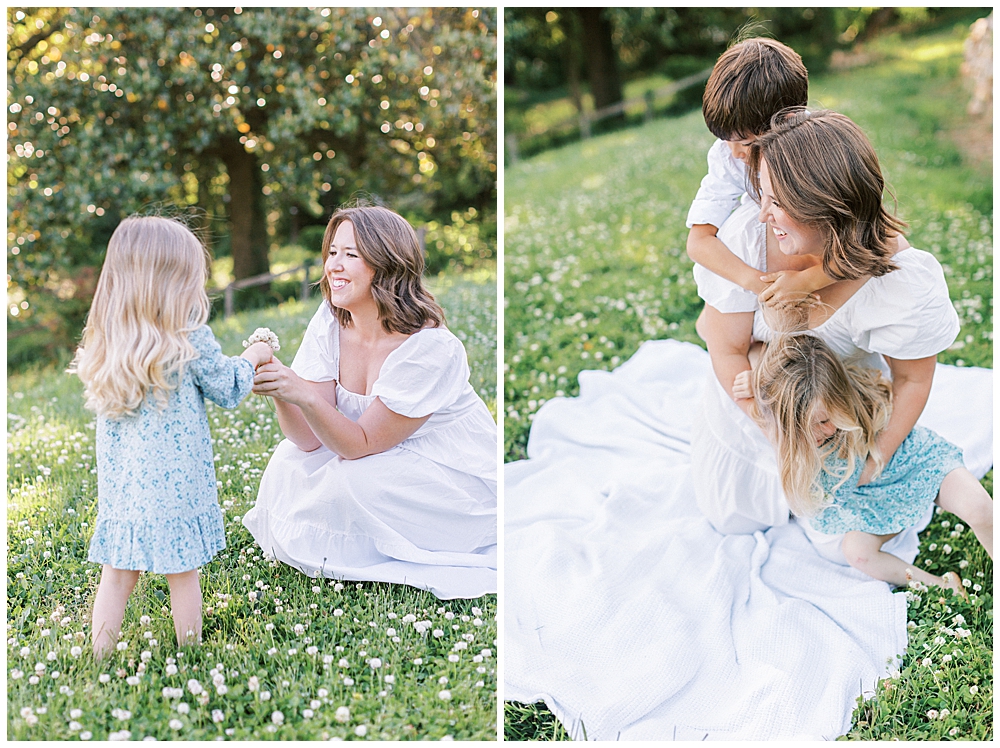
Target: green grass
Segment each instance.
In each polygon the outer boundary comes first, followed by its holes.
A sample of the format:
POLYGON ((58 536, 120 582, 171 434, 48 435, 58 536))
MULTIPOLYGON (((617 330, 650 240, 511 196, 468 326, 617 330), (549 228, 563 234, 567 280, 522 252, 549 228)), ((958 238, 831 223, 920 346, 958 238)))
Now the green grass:
MULTIPOLYGON (((705 154, 713 141, 698 111, 676 119, 661 120, 540 154, 505 170, 505 360, 504 364, 505 460, 523 459, 533 415, 549 398, 578 395, 577 376, 582 369, 612 369, 630 357, 645 339, 669 337, 701 344, 693 326, 701 307, 685 252, 685 215, 706 168, 705 154)), ((854 119, 871 136, 914 245, 931 252, 941 261, 962 325, 957 342, 938 359, 954 365, 992 366, 992 172, 989 166, 965 161, 953 135, 963 124, 968 94, 957 79, 965 27, 906 39, 891 37, 877 41, 877 65, 812 79, 811 103, 838 109, 854 119)), ((952 614, 926 596, 910 607, 911 643, 900 677, 882 684, 875 698, 857 710, 850 738, 869 739, 954 737, 985 739, 992 736, 992 565, 967 531, 955 540, 939 521, 955 522, 955 517, 941 516, 923 533, 920 563, 931 569, 956 568, 960 559, 970 562, 963 574, 980 587, 973 604, 949 603, 952 614), (972 634, 960 641, 937 630, 960 612, 972 634), (926 715, 946 703, 950 713, 943 721, 926 715), (936 657, 954 649, 962 651, 945 664, 936 657), (916 664, 930 655, 933 668, 916 664)), ((505 707, 505 735, 524 739, 566 737, 543 707, 509 704, 505 707)), ((992 491, 992 471, 983 482, 992 491)))
MULTIPOLYGON (((253 395, 233 411, 208 404, 227 530, 227 549, 203 569, 204 643, 199 647, 176 647, 164 577, 144 573, 127 609, 122 638, 127 647, 98 665, 90 654, 88 622, 100 569, 84 560, 97 507, 93 416, 83 409, 79 380, 50 366, 8 377, 8 738, 20 740, 125 737, 171 739, 436 739, 493 740, 496 736, 496 596, 443 602, 426 592, 399 585, 315 580, 264 558, 239 520, 253 503, 261 473, 280 437, 276 420, 264 400, 253 395), (219 693, 212 681, 222 675, 225 693, 219 693), (196 679, 203 693, 193 694, 188 684, 196 679), (178 697, 163 690, 182 689, 178 697)), ((495 275, 488 272, 435 279, 432 284, 447 313, 450 328, 466 343, 477 391, 495 408, 496 326, 495 275)), ((259 325, 276 330, 282 342, 281 359, 290 362, 319 299, 292 303, 214 323, 213 327, 225 353, 239 354, 242 340, 259 325)))

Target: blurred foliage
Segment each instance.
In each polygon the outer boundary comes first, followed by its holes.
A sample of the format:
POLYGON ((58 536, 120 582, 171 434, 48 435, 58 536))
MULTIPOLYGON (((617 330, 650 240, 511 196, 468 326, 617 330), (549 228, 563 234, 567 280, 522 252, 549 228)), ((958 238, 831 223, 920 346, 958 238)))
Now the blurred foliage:
MULTIPOLYGON (((710 65, 740 33, 771 36, 796 49, 811 72, 820 72, 827 66, 832 51, 891 27, 909 31, 945 22, 968 14, 969 9, 943 8, 798 8, 617 7, 605 9, 611 22, 622 74, 631 79, 654 71, 678 77, 710 65)), ((540 92, 565 86, 570 76, 567 46, 574 27, 568 8, 505 8, 504 43, 504 85, 540 92)))
POLYGON ((496 21, 494 9, 295 8, 272 9, 29 8, 8 9, 8 335, 24 339, 20 348, 49 356, 74 344, 91 297, 108 238, 121 218, 138 210, 189 214, 189 222, 214 240, 216 254, 234 254, 237 277, 246 242, 237 247, 237 227, 265 252, 313 223, 321 223, 335 207, 360 191, 401 212, 415 224, 476 210, 485 228, 496 224, 496 21))

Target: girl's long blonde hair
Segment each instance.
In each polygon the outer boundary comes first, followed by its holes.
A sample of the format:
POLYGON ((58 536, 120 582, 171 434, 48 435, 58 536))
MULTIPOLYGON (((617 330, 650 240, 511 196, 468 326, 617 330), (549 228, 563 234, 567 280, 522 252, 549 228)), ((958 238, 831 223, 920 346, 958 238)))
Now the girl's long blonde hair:
POLYGON ((86 408, 113 419, 137 412, 149 396, 157 410, 164 410, 170 393, 178 386, 184 365, 199 356, 186 335, 208 320, 209 302, 205 289, 208 270, 208 252, 196 236, 180 221, 157 216, 135 216, 124 219, 112 235, 78 351, 69 371, 78 375, 85 385, 86 408))
POLYGON ((752 375, 754 397, 750 413, 768 434, 776 449, 781 483, 792 512, 798 516, 814 516, 827 504, 818 481, 821 469, 839 478, 838 487, 853 474, 857 460, 875 459, 876 475, 884 468, 875 439, 888 423, 892 405, 891 385, 878 371, 844 364, 823 340, 811 333, 779 335, 769 343, 752 375), (830 420, 837 430, 827 442, 817 447, 812 429, 814 413, 820 403, 825 407, 830 420), (832 454, 847 462, 843 472, 835 471, 824 463, 832 454))

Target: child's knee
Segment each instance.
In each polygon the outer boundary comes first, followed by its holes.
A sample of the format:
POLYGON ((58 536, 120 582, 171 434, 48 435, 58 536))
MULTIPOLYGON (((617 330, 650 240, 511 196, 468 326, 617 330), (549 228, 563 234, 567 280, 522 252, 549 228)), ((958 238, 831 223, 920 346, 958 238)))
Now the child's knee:
POLYGON ((106 584, 118 589, 127 590, 131 590, 136 584, 138 580, 140 572, 136 570, 126 570, 116 569, 108 565, 104 565, 101 576, 101 583, 106 584))
POLYGON ((873 541, 873 537, 861 532, 849 532, 844 535, 841 548, 846 559, 851 566, 863 571, 871 562, 878 551, 878 547, 873 541))

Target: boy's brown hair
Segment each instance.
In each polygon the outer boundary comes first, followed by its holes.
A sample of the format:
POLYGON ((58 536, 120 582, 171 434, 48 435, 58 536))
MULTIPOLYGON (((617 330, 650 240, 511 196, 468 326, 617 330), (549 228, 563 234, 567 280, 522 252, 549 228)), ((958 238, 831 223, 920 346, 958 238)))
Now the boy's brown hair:
POLYGON ((762 37, 754 37, 736 43, 719 57, 708 80, 703 98, 703 115, 709 130, 720 139, 730 141, 761 135, 769 130, 772 116, 782 109, 792 106, 806 106, 808 99, 808 73, 799 55, 789 47, 775 40, 762 37))

